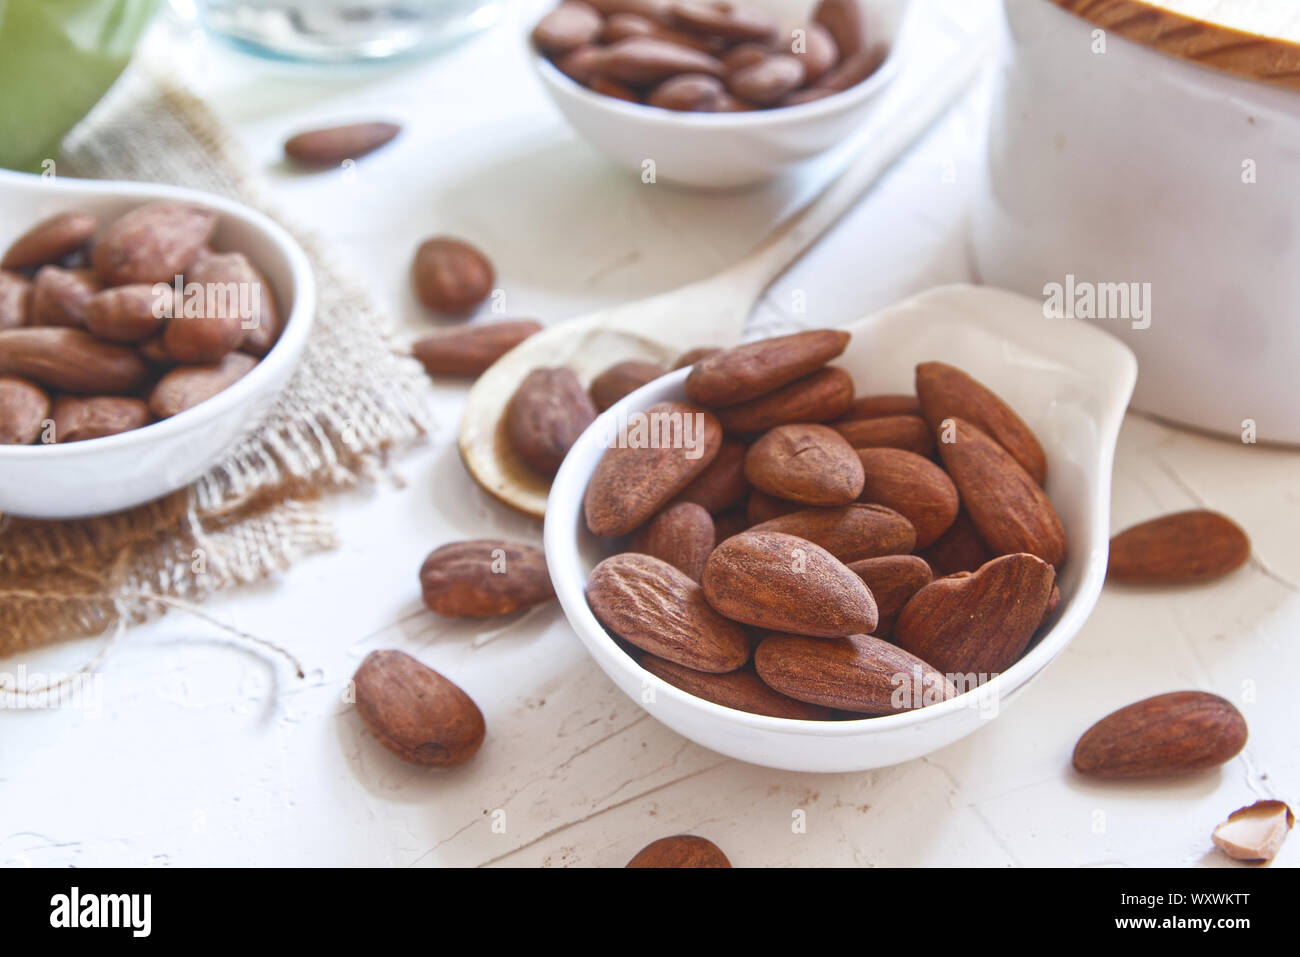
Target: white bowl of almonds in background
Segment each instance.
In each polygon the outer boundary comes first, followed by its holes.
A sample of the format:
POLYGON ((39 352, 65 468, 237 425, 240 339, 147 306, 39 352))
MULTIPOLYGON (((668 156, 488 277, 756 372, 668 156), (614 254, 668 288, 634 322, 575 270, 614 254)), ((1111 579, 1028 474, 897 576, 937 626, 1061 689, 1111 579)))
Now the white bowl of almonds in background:
POLYGON ((852 138, 864 124, 896 72, 908 0, 754 0, 733 4, 663 0, 595 0, 564 8, 569 15, 554 25, 554 7, 549 7, 531 31, 530 52, 544 88, 574 128, 603 153, 640 177, 703 188, 740 187, 766 181, 852 138), (763 102, 748 101, 734 90, 748 93, 763 102), (646 103, 674 103, 674 109, 646 103))
MULTIPOLYGON (((893 599, 890 641, 859 637, 873 622, 838 607, 860 568, 843 547, 857 547, 839 519, 829 525, 844 561, 804 541, 804 566, 837 586, 800 595, 802 569, 769 580, 773 595, 802 620, 774 620, 760 600, 757 614, 735 595, 736 582, 757 579, 752 535, 723 508, 714 518, 718 547, 709 552, 700 580, 631 548, 654 551, 654 533, 623 534, 651 516, 592 489, 611 486, 606 456, 640 455, 647 450, 610 448, 610 439, 657 402, 686 402, 687 369, 662 377, 631 394, 604 413, 574 445, 555 479, 546 515, 545 548, 554 589, 577 635, 607 676, 658 720, 706 748, 752 763, 795 771, 843 772, 890 765, 921 756, 971 733, 997 715, 1075 636, 1097 599, 1106 570, 1113 447, 1137 371, 1131 353, 1111 337, 1079 321, 1054 321, 1047 337, 1035 302, 1000 290, 950 286, 932 291, 846 328, 853 336, 839 356, 823 355, 840 374, 800 367, 796 386, 822 378, 818 390, 843 390, 846 377, 864 415, 878 402, 915 420, 913 393, 917 365, 934 362, 957 368, 993 392, 1041 443, 1047 479, 1034 500, 1050 502, 1064 537, 1050 533, 1034 547, 1048 558, 1003 555, 1022 547, 988 547, 965 558, 938 558, 939 550, 971 537, 952 520, 938 541, 915 550, 933 567, 934 583, 914 583, 900 610, 893 599), (948 636, 962 611, 951 595, 970 594, 995 581, 1014 582, 998 598, 1016 633, 1000 663, 978 666, 978 685, 956 694, 941 683, 966 669, 949 659, 914 673, 910 649, 947 658, 931 644, 899 636, 946 622, 948 636), (857 669, 885 712, 867 718, 845 700, 845 689, 865 682, 791 678, 786 665, 811 649, 837 654, 844 669, 857 669), (698 615, 721 617, 730 636, 669 660, 688 634, 699 634, 698 615), (609 562, 631 561, 632 568, 610 578, 609 562), (752 654, 754 639, 773 630, 798 633, 763 640, 752 654), (667 590, 642 586, 657 575, 672 582, 667 590), (598 536, 588 526, 594 511, 601 532, 598 536), (938 580, 943 572, 976 572, 938 580), (739 708, 757 702, 765 714, 739 708)), ((893 451, 930 476, 943 471, 926 456, 900 448, 893 451)), ((987 424, 1005 415, 983 400, 963 411, 987 424)), ((1005 481, 1024 495, 1039 487, 1023 466, 1005 481)), ((873 423, 898 414, 865 419, 845 447, 866 441, 873 423)), ((970 490, 953 471, 966 515, 970 490)), ((672 471, 671 458, 654 462, 648 474, 672 471)), ((647 480, 644 475, 611 485, 628 490, 647 480)), ((841 510, 883 511, 856 501, 841 510)), ((997 633, 1003 622, 989 619, 980 630, 997 633)), ((886 440, 907 445, 907 429, 886 440)), ((893 543, 886 550, 911 552, 915 546, 893 543)), ((963 426, 952 449, 967 445, 963 426)), ((738 407, 717 410, 725 421, 738 407)))
POLYGON ((126 509, 165 496, 199 477, 260 421, 287 382, 301 354, 314 317, 315 295, 311 267, 297 242, 268 218, 238 203, 197 191, 160 185, 52 179, 0 171, 0 249, 12 253, 16 242, 35 251, 12 257, 4 279, 23 322, 10 315, 0 333, 0 382, 5 384, 0 416, 25 416, 20 431, 0 446, 0 511, 23 517, 67 519, 126 509), (140 229, 122 229, 120 275, 106 282, 104 292, 126 287, 153 294, 182 275, 182 300, 146 334, 140 329, 115 329, 128 310, 103 309, 99 335, 86 329, 85 307, 95 292, 87 266, 106 268, 105 234, 127 214, 147 208, 160 212, 140 229), (235 291, 247 286, 249 314, 212 320, 207 315, 182 315, 193 288, 183 285, 201 259, 210 264, 211 285, 224 287, 229 266, 242 270, 235 291), (166 274, 131 273, 141 259, 156 259, 166 274), (49 405, 32 424, 32 404, 43 394, 49 405), (172 324, 178 326, 169 342, 186 355, 168 354, 166 343, 172 324), (56 308, 52 317, 43 304, 35 315, 37 294, 56 308), (44 237, 32 228, 51 222, 44 237), (67 292, 66 309, 57 308, 67 292))

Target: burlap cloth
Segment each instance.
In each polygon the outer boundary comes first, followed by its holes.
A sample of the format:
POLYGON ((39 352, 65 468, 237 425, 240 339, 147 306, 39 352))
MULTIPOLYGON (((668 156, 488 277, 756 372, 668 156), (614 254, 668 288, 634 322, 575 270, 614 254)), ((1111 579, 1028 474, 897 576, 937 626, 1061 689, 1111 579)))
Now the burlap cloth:
POLYGON ((286 222, 266 196, 266 187, 241 158, 239 148, 201 101, 145 65, 135 65, 69 138, 57 163, 57 175, 181 184, 234 198, 277 218, 297 238, 314 264, 318 295, 316 323, 297 373, 257 431, 245 438, 224 461, 191 486, 166 498, 123 513, 89 519, 55 522, 9 519, 0 528, 0 656, 66 637, 98 635, 114 625, 139 621, 178 605, 189 606, 216 590, 261 579, 334 542, 332 525, 316 501, 322 492, 376 476, 389 451, 420 438, 431 425, 431 385, 415 361, 396 352, 387 337, 386 322, 361 286, 332 256, 320 239, 286 222))

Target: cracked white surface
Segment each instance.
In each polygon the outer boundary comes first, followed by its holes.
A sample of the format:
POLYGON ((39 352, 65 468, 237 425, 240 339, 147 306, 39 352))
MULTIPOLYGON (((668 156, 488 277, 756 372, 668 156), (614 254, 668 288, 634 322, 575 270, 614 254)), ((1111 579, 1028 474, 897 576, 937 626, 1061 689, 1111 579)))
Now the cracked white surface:
MULTIPOLYGON (((1130 416, 1116 458, 1113 527, 1203 504, 1233 516, 1253 537, 1255 561, 1227 580, 1201 588, 1165 590, 1109 588, 1074 644, 1002 717, 966 740, 907 765, 858 774, 819 776, 775 772, 720 758, 659 725, 619 692, 589 660, 554 605, 504 622, 444 622, 421 609, 415 572, 427 551, 450 539, 496 535, 538 542, 538 526, 493 504, 464 474, 453 443, 461 386, 438 386, 442 426, 425 447, 393 463, 404 486, 384 482, 333 502, 342 545, 265 584, 210 602, 210 615, 286 646, 305 663, 306 680, 179 613, 130 633, 104 665, 100 712, 0 713, 0 861, 13 865, 132 864, 621 865, 651 839, 681 831, 708 835, 739 865, 1234 865, 1212 848, 1210 832, 1232 810, 1266 796, 1300 803, 1294 676, 1300 672, 1300 453, 1216 440, 1130 416), (1220 771, 1169 783, 1094 783, 1068 770, 1076 737, 1099 716, 1141 697, 1182 687, 1216 691, 1240 706, 1252 731, 1246 751, 1220 771), (460 682, 487 715, 488 740, 472 764, 444 774, 413 769, 375 745, 343 699, 347 681, 368 650, 399 647, 460 682), (801 810, 807 831, 791 828, 801 810)), ((411 251, 426 234, 469 235, 494 257, 511 312, 552 321, 708 274, 742 254, 806 185, 746 197, 701 195, 630 184, 569 134, 514 56, 504 29, 433 61, 317 77, 215 48, 199 56, 182 36, 169 48, 267 171, 290 212, 330 236, 398 316, 404 340, 428 327, 406 285, 411 251), (300 177, 277 165, 284 136, 316 124, 394 114, 408 125, 395 144, 360 163, 353 183, 331 173, 300 177)), ((809 320, 839 324, 934 284, 969 279, 962 216, 980 174, 981 89, 960 106, 832 233, 769 291, 754 321, 786 322, 795 289, 806 293, 809 320)), ((98 644, 78 641, 44 651, 29 667, 69 670, 88 659, 98 644)), ((1293 837, 1273 866, 1300 862, 1300 840, 1293 837)))

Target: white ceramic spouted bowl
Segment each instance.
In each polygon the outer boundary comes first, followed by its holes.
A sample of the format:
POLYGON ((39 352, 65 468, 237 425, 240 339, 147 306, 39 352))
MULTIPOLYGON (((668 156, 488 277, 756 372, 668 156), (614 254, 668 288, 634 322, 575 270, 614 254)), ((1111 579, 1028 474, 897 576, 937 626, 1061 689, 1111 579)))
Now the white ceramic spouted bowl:
POLYGON ((616 645, 588 607, 583 592, 589 571, 616 547, 586 531, 581 501, 613 423, 662 400, 684 400, 683 383, 689 369, 671 373, 633 393, 604 413, 575 443, 554 482, 547 509, 544 538, 551 577, 568 620, 597 663, 620 688, 664 724, 706 748, 748 762, 793 771, 844 772, 891 765, 919 757, 958 740, 998 715, 1074 638, 1097 601, 1106 571, 1112 462, 1117 435, 1136 379, 1136 361, 1126 345, 1083 321, 1043 318, 1041 303, 1004 291, 983 287, 954 286, 935 289, 847 326, 854 338, 836 364, 853 374, 858 394, 912 391, 915 364, 940 359, 966 370, 1004 398, 1037 433, 1050 463, 1047 491, 1061 517, 1071 544, 1058 582, 1063 598, 1047 629, 1019 661, 980 688, 947 701, 902 714, 853 721, 815 722, 747 714, 699 699, 644 671, 616 645))
MULTIPOLYGON (((694 187, 729 188, 761 183, 852 138, 866 123, 898 70, 908 0, 862 0, 879 38, 888 43, 890 55, 870 77, 855 86, 822 99, 795 106, 738 113, 700 113, 665 110, 627 102, 592 91, 568 77, 529 44, 531 58, 545 90, 578 133, 615 162, 639 176, 645 172, 647 160, 653 161, 654 178, 694 187)), ((749 5, 772 13, 785 31, 808 22, 817 0, 744 0, 749 5)))
POLYGON ((239 203, 194 190, 151 184, 53 178, 0 171, 0 250, 42 219, 72 208, 97 214, 101 228, 126 211, 153 200, 172 199, 203 205, 216 211, 220 220, 211 241, 216 249, 241 251, 259 268, 271 285, 285 325, 277 343, 249 373, 221 393, 185 412, 133 431, 75 443, 20 446, 0 445, 0 512, 24 517, 63 519, 107 513, 139 505, 179 489, 200 476, 261 420, 289 379, 304 348, 315 314, 315 288, 311 266, 297 242, 267 217, 239 203))

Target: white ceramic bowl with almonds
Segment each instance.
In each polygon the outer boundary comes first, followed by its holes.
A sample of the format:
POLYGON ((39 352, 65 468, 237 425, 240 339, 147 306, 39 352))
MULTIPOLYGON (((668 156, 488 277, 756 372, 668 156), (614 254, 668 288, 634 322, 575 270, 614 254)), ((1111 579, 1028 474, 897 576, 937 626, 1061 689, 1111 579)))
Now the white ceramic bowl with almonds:
POLYGON ((210 241, 213 249, 243 252, 271 285, 284 326, 278 340, 253 368, 223 391, 185 411, 134 430, 66 444, 0 445, 0 512, 16 516, 63 519, 107 513, 136 506, 180 489, 207 471, 263 418, 297 366, 315 315, 315 288, 311 267, 301 248, 283 229, 263 215, 236 202, 198 191, 154 184, 53 179, 0 171, 0 251, 41 220, 71 209, 95 213, 102 228, 127 211, 156 200, 173 200, 208 207, 219 217, 210 241))
POLYGON ((603 559, 622 550, 622 540, 596 537, 587 529, 583 509, 584 495, 615 423, 662 400, 684 400, 683 384, 689 370, 675 371, 632 393, 602 415, 572 448, 553 484, 543 531, 548 565, 558 598, 572 626, 597 663, 621 689, 664 724, 707 748, 751 763, 795 771, 843 772, 890 765, 922 756, 970 734, 1001 713, 1077 634, 1098 598, 1107 565, 1111 472, 1115 442, 1137 373, 1133 354, 1115 338, 1079 320, 1044 320, 1040 303, 1008 292, 982 287, 954 286, 933 290, 846 327, 853 334, 848 349, 832 363, 851 373, 858 395, 912 392, 915 365, 936 359, 959 367, 999 394, 1036 433, 1048 460, 1047 492, 1066 529, 1070 547, 1057 582, 1063 598, 1023 657, 977 690, 915 710, 859 720, 819 721, 771 717, 730 709, 693 696, 649 673, 623 651, 597 619, 584 595, 590 572, 603 559))
MULTIPOLYGON (((700 188, 731 188, 761 183, 850 139, 862 129, 898 70, 908 6, 907 0, 861 0, 872 38, 889 49, 885 60, 867 79, 833 95, 797 105, 740 112, 688 112, 650 107, 593 91, 573 80, 529 43, 529 54, 544 88, 568 121, 581 136, 621 166, 640 177, 647 172, 647 161, 653 161, 654 179, 700 188)), ((809 22, 816 0, 746 0, 746 4, 775 17, 784 35, 809 22)))

